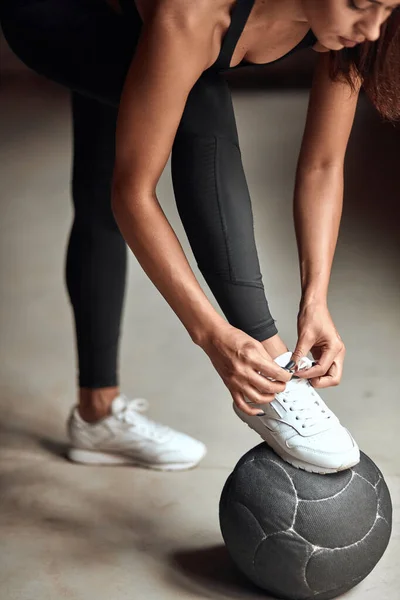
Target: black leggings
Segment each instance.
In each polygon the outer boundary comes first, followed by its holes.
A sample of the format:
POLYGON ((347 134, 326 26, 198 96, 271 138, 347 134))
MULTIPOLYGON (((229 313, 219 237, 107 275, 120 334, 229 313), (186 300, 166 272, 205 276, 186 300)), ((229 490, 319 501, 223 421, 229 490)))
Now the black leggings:
MULTIPOLYGON (((0 17, 5 37, 13 50, 27 66, 72 90, 73 130, 74 135, 72 189, 75 215, 70 237, 66 265, 66 281, 75 317, 79 367, 79 386, 93 388, 118 385, 118 346, 126 276, 126 245, 112 216, 110 191, 114 161, 115 129, 119 100, 128 68, 138 40, 142 23, 132 2, 123 2, 124 14, 119 14, 101 0, 1 0, 0 17)), ((198 266, 227 319, 233 325, 259 341, 272 337, 277 331, 266 300, 254 237, 252 208, 242 164, 230 90, 227 83, 219 73, 208 70, 200 78, 190 93, 172 150, 172 177, 177 208, 198 266)))

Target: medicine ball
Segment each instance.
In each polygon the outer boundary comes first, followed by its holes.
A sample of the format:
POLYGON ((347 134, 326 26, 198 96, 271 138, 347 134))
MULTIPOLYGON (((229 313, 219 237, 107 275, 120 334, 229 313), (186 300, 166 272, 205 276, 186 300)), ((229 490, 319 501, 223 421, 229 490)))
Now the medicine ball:
POLYGON ((249 451, 241 458, 226 482, 221 495, 219 510, 221 531, 228 551, 235 564, 252 582, 277 598, 292 600, 329 600, 353 588, 371 572, 382 556, 389 542, 392 524, 392 506, 390 494, 381 472, 371 459, 361 451, 361 460, 356 466, 341 472, 325 475, 316 474, 297 469, 280 458, 265 442, 249 451))

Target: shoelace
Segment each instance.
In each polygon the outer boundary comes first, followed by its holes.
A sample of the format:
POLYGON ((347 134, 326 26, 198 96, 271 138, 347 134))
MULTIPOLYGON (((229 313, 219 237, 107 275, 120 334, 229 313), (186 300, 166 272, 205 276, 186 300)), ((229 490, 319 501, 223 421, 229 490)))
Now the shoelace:
POLYGON ((160 424, 141 414, 149 409, 149 402, 143 398, 128 399, 126 396, 122 395, 121 396, 125 402, 125 407, 115 416, 121 421, 126 423, 145 435, 159 441, 164 441, 170 437, 172 430, 168 427, 160 424))
POLYGON ((307 380, 297 378, 295 375, 292 380, 287 383, 285 391, 280 393, 276 394, 276 398, 285 404, 289 404, 289 410, 301 414, 296 414, 296 420, 303 421, 302 428, 311 427, 326 419, 330 419, 331 415, 329 410, 307 380))

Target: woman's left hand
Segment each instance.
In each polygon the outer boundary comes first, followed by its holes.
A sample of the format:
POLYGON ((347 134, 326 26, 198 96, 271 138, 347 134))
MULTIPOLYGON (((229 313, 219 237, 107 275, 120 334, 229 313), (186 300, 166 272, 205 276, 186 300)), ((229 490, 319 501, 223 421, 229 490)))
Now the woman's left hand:
POLYGON ((298 317, 298 341, 291 360, 297 364, 299 360, 310 352, 316 362, 315 366, 302 370, 296 370, 296 376, 309 379, 314 388, 323 388, 339 385, 342 376, 345 353, 345 345, 336 329, 326 304, 316 303, 308 303, 300 306, 298 317))

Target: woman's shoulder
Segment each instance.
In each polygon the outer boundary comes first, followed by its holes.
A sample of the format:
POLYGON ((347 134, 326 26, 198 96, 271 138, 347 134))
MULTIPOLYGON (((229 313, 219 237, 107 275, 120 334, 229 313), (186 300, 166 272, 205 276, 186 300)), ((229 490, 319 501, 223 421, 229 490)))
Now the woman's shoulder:
POLYGON ((217 26, 221 19, 229 20, 230 11, 236 0, 197 0, 193 2, 185 0, 134 0, 138 12, 143 22, 147 20, 153 15, 155 11, 161 10, 184 18, 185 16, 190 19, 202 16, 208 19, 210 24, 214 22, 217 26))
POLYGON ((198 32, 203 39, 207 39, 207 56, 205 62, 205 70, 214 64, 220 52, 222 40, 230 24, 232 7, 237 0, 196 0, 195 2, 186 0, 135 0, 136 7, 143 22, 150 21, 156 11, 160 11, 165 17, 166 21, 178 23, 179 26, 188 27, 191 32, 198 32))

